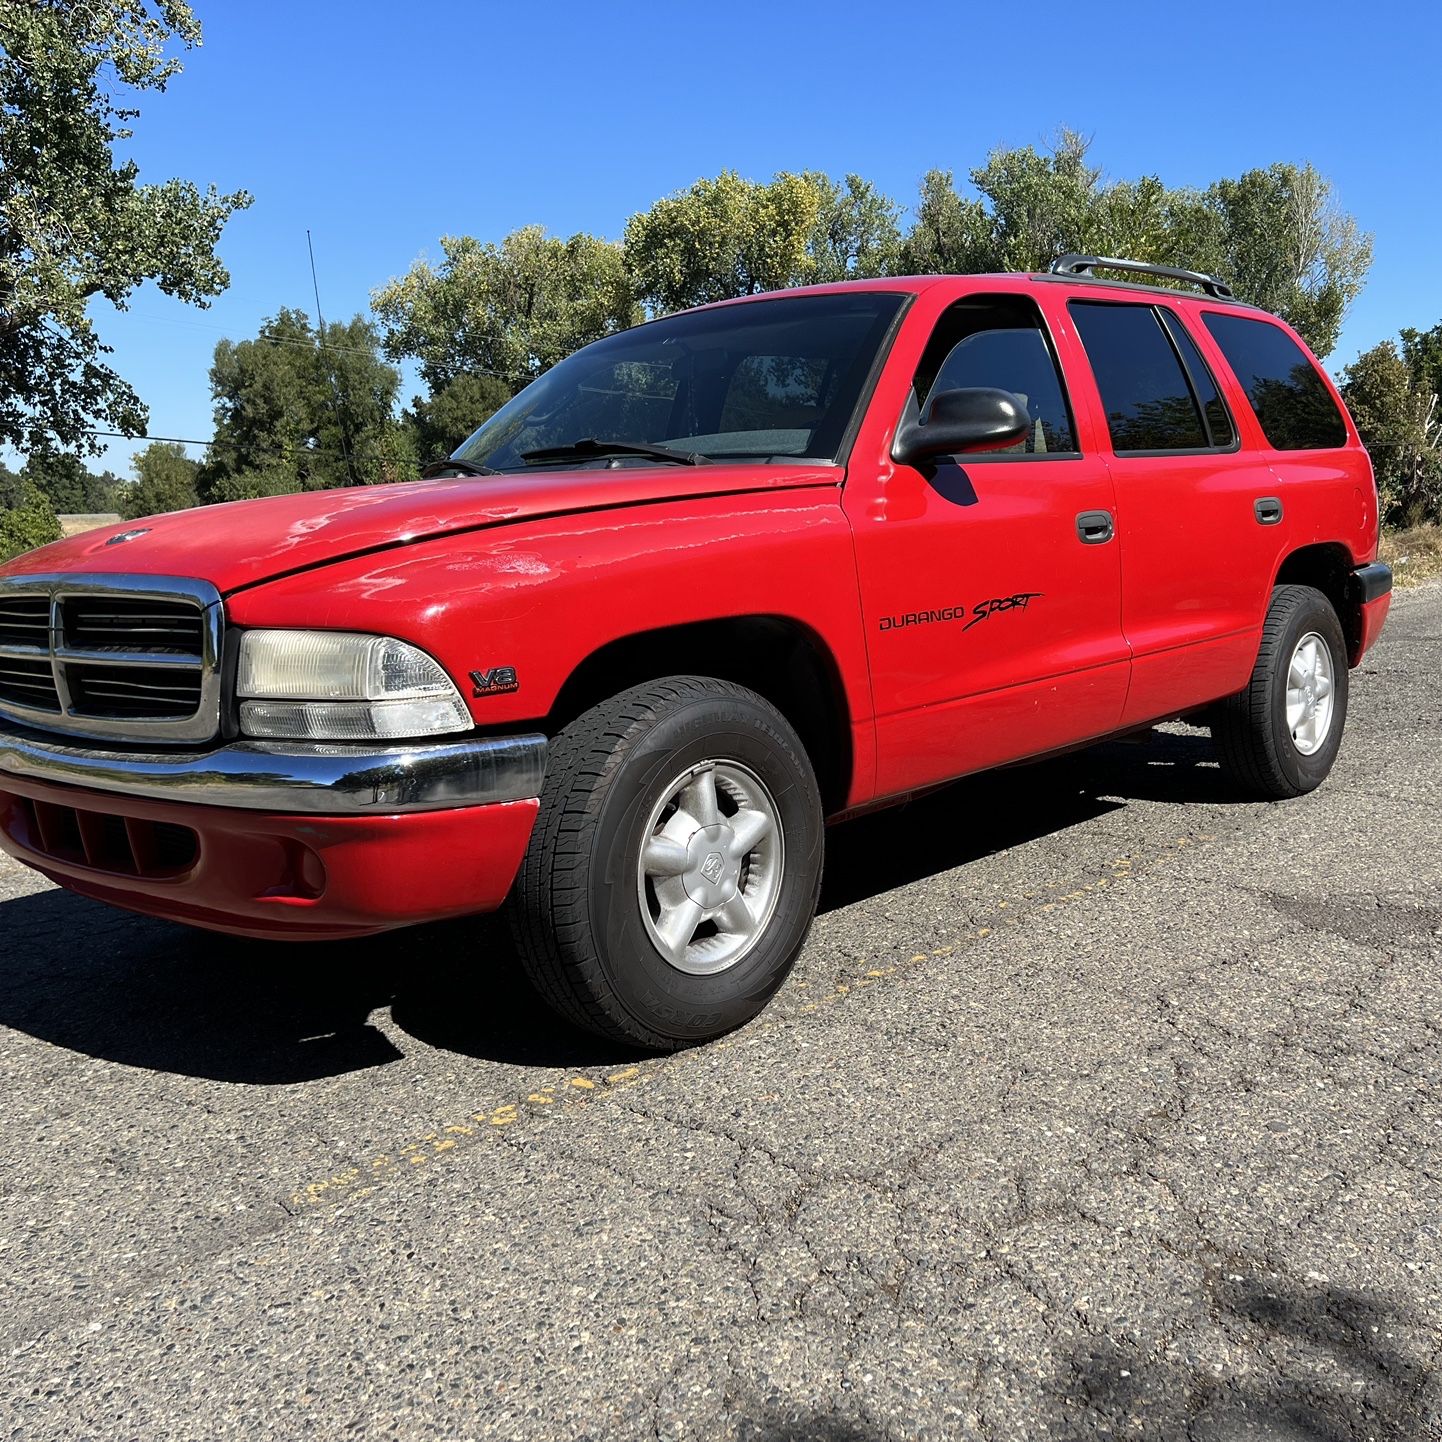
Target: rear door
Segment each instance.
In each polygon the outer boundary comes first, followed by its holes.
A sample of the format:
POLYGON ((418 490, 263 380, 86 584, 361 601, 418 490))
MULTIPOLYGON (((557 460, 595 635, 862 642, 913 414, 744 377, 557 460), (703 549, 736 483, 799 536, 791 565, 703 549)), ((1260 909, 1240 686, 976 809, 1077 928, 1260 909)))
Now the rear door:
POLYGON ((1120 629, 1120 557, 1110 530, 1114 501, 1111 481, 1101 457, 1083 453, 1050 336, 1035 301, 1026 294, 980 294, 950 304, 926 292, 906 321, 851 458, 843 501, 854 532, 877 719, 878 795, 890 795, 1112 731, 1120 722, 1130 655, 1120 629), (1003 388, 1023 398, 1032 421, 1023 443, 1006 450, 918 468, 894 463, 889 452, 898 425, 938 390, 980 386, 1003 388))
POLYGON ((1285 516, 1272 519, 1268 504, 1276 500, 1276 479, 1255 446, 1239 446, 1238 425, 1178 308, 1166 301, 1099 299, 1083 296, 1067 301, 1066 343, 1080 350, 1075 367, 1079 400, 1098 416, 1096 430, 1115 484, 1122 575, 1121 621, 1134 655, 1132 681, 1123 723, 1142 723, 1186 710, 1238 690, 1245 684, 1256 656, 1266 588, 1270 586, 1285 516))

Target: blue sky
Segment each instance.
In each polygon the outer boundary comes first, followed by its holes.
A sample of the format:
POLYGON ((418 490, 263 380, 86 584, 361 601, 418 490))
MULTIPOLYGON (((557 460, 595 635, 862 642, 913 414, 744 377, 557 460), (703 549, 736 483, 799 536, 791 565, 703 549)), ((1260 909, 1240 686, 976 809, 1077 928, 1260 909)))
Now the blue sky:
MULTIPOLYGON (((1442 7, 1425 3, 1148 5, 1069 7, 907 3, 561 3, 522 5, 432 0, 193 0, 206 37, 164 96, 147 96, 131 147, 146 180, 178 176, 253 191, 255 206, 231 221, 221 244, 233 287, 205 312, 143 289, 126 315, 96 314, 117 366, 150 405, 152 435, 204 438, 212 433, 207 371, 216 340, 248 337, 282 304, 312 307, 305 229, 312 229, 327 319, 366 310, 370 291, 455 232, 496 240, 522 223, 619 237, 627 218, 659 196, 730 166, 758 180, 785 168, 860 172, 909 206, 928 167, 953 168, 960 179, 996 145, 1042 144, 1063 125, 1094 137, 1093 160, 1115 178, 1154 172, 1170 185, 1201 184, 1275 161, 1311 162, 1335 183, 1338 199, 1376 239, 1373 272, 1329 363, 1335 369, 1401 327, 1442 321, 1442 270, 1436 259, 1442 196, 1436 181, 1442 131, 1433 80, 1442 51, 1442 7)), ((116 442, 105 462, 125 474, 135 444, 116 442)))

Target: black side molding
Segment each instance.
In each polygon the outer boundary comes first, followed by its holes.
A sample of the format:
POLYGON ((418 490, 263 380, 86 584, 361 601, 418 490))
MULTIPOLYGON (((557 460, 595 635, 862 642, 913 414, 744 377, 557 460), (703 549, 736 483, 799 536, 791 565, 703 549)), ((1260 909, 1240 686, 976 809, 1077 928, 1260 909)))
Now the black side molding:
POLYGON ((1364 604, 1374 601, 1390 593, 1393 587, 1393 578, 1391 568, 1383 563, 1377 562, 1355 569, 1352 573, 1352 585, 1358 598, 1364 604))

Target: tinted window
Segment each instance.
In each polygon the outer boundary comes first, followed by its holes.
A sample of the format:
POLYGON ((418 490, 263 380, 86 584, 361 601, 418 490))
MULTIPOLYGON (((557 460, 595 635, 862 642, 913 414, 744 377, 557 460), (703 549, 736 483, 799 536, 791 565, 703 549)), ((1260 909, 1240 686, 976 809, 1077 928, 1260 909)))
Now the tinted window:
POLYGON ((1211 374, 1194 342, 1177 316, 1162 307, 1159 312, 1186 364, 1209 431, 1212 446, 1222 448, 1230 446, 1235 438, 1235 431, 1228 411, 1211 374))
POLYGON ((946 312, 929 343, 914 384, 916 399, 923 407, 933 395, 943 390, 982 387, 998 388, 1015 394, 1025 406, 1032 424, 1024 440, 995 454, 1075 454, 1074 430, 1058 371, 1034 306, 1015 297, 966 301, 946 312))
POLYGON ((745 357, 733 372, 721 410, 719 429, 723 432, 793 428, 814 425, 824 406, 828 381, 834 380, 835 368, 822 357, 757 355, 745 357))
POLYGON ((1197 404, 1172 344, 1152 306, 1073 301, 1069 308, 1090 360, 1105 410, 1115 452, 1199 449, 1209 446, 1197 404))
POLYGON ((1249 399, 1268 442, 1277 449, 1290 450, 1334 448, 1346 443, 1346 426, 1320 374, 1291 337, 1277 325, 1239 315, 1208 312, 1203 319, 1249 399))
MULTIPOLYGON (((833 459, 842 447, 867 378, 904 298, 897 294, 856 291, 845 295, 784 297, 679 314, 594 342, 555 366, 489 419, 455 454, 475 464, 511 471, 526 469, 526 452, 593 439, 657 444, 714 458, 792 456, 833 459)), ((620 464, 652 464, 622 457, 620 464)))

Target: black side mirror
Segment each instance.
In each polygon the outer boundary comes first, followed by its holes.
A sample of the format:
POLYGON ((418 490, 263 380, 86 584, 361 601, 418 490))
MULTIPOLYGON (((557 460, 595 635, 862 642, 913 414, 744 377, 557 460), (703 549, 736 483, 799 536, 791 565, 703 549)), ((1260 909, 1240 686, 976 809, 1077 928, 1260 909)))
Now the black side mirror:
POLYGON ((964 388, 934 393, 920 419, 900 427, 891 454, 897 462, 914 466, 931 459, 1006 448, 1025 437, 1031 424, 1026 407, 1013 393, 993 388, 964 388))

